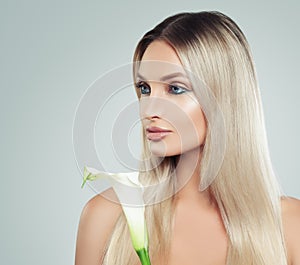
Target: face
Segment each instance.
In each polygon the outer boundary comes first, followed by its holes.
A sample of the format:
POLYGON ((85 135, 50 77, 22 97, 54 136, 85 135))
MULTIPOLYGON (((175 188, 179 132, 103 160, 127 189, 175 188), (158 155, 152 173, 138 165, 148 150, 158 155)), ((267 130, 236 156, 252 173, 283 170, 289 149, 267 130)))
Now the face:
POLYGON ((153 155, 162 157, 182 154, 198 148, 204 143, 206 132, 206 122, 200 106, 193 92, 192 87, 180 61, 174 49, 167 43, 163 41, 154 41, 147 48, 142 58, 136 77, 136 87, 141 95, 140 100, 140 115, 144 131, 151 151, 153 155))

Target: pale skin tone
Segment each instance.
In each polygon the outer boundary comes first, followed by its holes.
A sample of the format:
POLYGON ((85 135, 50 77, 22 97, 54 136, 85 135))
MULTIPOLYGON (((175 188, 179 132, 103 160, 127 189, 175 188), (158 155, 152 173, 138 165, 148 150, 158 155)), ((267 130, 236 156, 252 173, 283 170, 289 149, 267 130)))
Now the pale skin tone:
MULTIPOLYGON (((150 141, 152 152, 158 154, 163 153, 167 156, 181 154, 180 161, 176 169, 178 179, 185 179, 186 174, 191 176, 185 186, 175 195, 176 203, 173 233, 169 261, 169 265, 194 265, 196 261, 200 261, 204 265, 208 264, 221 265, 226 264, 226 255, 228 243, 228 238, 218 209, 209 195, 208 191, 199 192, 200 147, 205 138, 206 126, 203 114, 200 107, 193 103, 191 96, 187 96, 188 92, 177 95, 166 93, 171 89, 162 82, 148 81, 147 85, 151 88, 151 93, 145 94, 141 97, 157 97, 164 100, 173 101, 171 106, 180 106, 187 116, 189 121, 193 123, 197 137, 190 140, 182 141, 182 145, 177 144, 181 134, 188 125, 181 122, 172 124, 172 116, 165 116, 164 112, 156 107, 140 109, 144 127, 151 126, 164 127, 172 132, 159 141, 150 141), (190 172, 190 168, 195 169, 190 172)), ((100 265, 102 259, 105 246, 112 232, 116 221, 122 210, 120 205, 105 198, 110 191, 106 191, 103 196, 97 195, 90 200, 83 209, 79 225, 77 239, 75 265, 100 265)), ((285 197, 282 201, 282 213, 289 265, 300 265, 300 200, 285 197)), ((179 58, 171 46, 162 41, 154 41, 147 49, 142 60, 159 60, 174 64, 181 65, 179 58)), ((152 265, 163 265, 158 257, 152 261, 152 265)), ((177 82, 176 85, 188 88, 188 84, 184 82, 177 82)), ((150 92, 146 88, 143 92, 150 92)))

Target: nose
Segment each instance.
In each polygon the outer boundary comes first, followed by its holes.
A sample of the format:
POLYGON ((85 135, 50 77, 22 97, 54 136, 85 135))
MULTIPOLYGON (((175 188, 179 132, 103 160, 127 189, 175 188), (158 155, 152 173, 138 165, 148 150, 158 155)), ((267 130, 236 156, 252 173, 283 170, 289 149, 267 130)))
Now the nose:
POLYGON ((148 97, 141 98, 140 101, 140 116, 142 119, 146 119, 150 120, 155 119, 160 119, 163 115, 163 108, 164 102, 165 100, 160 97, 150 96, 146 96, 148 97))
POLYGON ((151 89, 150 90, 150 94, 144 97, 140 97, 140 115, 141 119, 149 119, 147 120, 157 119, 161 118, 163 114, 163 107, 166 100, 165 98, 164 100, 164 88, 162 83, 156 82, 151 82, 150 85, 151 89))

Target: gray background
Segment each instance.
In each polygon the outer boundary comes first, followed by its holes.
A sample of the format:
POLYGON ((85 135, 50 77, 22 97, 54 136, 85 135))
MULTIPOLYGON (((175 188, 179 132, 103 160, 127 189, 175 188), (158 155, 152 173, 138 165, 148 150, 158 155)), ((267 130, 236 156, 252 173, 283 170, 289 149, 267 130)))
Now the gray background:
POLYGON ((139 38, 148 30, 168 15, 182 11, 219 10, 232 17, 244 31, 251 45, 257 69, 263 100, 268 137, 273 164, 285 192, 291 196, 300 198, 300 186, 298 154, 300 147, 299 134, 299 69, 300 53, 299 20, 299 1, 246 1, 158 1, 71 1, 17 1, 0 1, 0 84, 1 92, 0 103, 1 141, 0 156, 2 173, 1 178, 0 264, 72 264, 74 260, 75 245, 78 221, 83 206, 94 194, 89 188, 81 189, 81 177, 73 154, 72 137, 72 124, 77 104, 85 90, 97 77, 115 67, 130 62, 134 48, 139 38))

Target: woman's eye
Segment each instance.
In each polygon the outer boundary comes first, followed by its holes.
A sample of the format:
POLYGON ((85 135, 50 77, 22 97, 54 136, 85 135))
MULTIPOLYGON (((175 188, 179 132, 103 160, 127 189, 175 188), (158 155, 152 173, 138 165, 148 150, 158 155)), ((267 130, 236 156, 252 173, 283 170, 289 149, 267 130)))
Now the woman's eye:
POLYGON ((143 83, 139 83, 135 86, 139 89, 140 89, 141 94, 150 94, 150 87, 143 83))
POLYGON ((170 85, 169 88, 169 92, 173 94, 181 94, 187 92, 188 90, 182 87, 174 85, 170 85))

